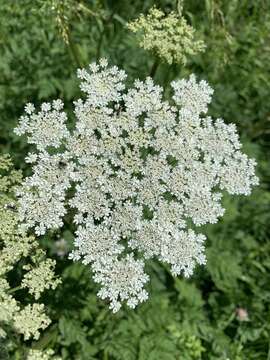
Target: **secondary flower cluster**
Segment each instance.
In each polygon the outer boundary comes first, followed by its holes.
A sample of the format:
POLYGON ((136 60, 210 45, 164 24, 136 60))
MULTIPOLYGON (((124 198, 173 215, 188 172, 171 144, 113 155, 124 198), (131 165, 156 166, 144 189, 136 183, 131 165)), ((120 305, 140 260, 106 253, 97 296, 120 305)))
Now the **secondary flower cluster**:
POLYGON ((41 331, 49 325, 51 321, 46 314, 44 304, 32 302, 25 305, 19 302, 14 295, 15 291, 26 288, 36 301, 45 290, 50 288, 55 289, 61 280, 56 278, 54 273, 55 261, 46 257, 44 251, 40 249, 37 241, 33 236, 28 236, 22 231, 19 228, 17 212, 17 204, 14 200, 14 195, 15 187, 21 183, 22 176, 20 172, 12 169, 11 159, 7 156, 1 156, 0 159, 0 338, 5 337, 7 328, 11 328, 17 332, 24 335, 24 339, 27 340, 31 338, 38 339, 41 331), (17 283, 15 288, 11 288, 8 280, 10 272, 16 270, 23 274, 22 278, 16 280, 17 283), (20 262, 25 264, 20 266, 20 262))
POLYGON ((142 15, 138 18, 128 24, 128 29, 135 33, 138 33, 140 41, 139 45, 144 49, 152 51, 158 56, 169 64, 176 63, 186 64, 188 56, 194 55, 205 50, 205 45, 203 41, 195 39, 195 29, 187 23, 186 19, 182 16, 177 15, 174 11, 166 15, 163 11, 162 11, 154 7, 149 10, 147 15, 142 15))
POLYGON ((62 102, 58 100, 43 104, 38 112, 31 103, 26 106, 26 114, 21 119, 15 133, 27 135, 29 143, 36 145, 36 151, 28 155, 27 161, 32 164, 33 174, 24 180, 23 186, 19 192, 19 214, 25 228, 34 228, 37 235, 42 235, 48 230, 63 226, 63 217, 71 206, 75 211, 74 222, 77 226, 74 244, 75 248, 70 257, 92 265, 95 281, 102 285, 99 295, 102 299, 107 298, 113 311, 117 311, 125 300, 130 307, 134 307, 148 296, 144 286, 149 279, 144 270, 144 260, 154 257, 170 265, 173 275, 191 276, 196 264, 205 264, 204 246, 205 236, 194 231, 191 227, 217 222, 224 212, 221 202, 222 195, 220 190, 226 190, 231 194, 249 194, 252 186, 259 182, 254 173, 255 162, 240 151, 241 146, 234 124, 227 125, 220 119, 215 121, 206 114, 213 92, 210 86, 204 81, 197 82, 193 74, 186 80, 175 81, 171 84, 174 94, 171 102, 163 100, 162 88, 154 84, 150 77, 143 81, 135 80, 133 88, 125 89, 126 73, 115 66, 109 67, 103 58, 99 63, 90 64, 89 70, 78 70, 82 90, 86 96, 74 103, 76 121, 74 131, 68 131, 62 102), (67 189, 71 195, 66 201, 67 189))

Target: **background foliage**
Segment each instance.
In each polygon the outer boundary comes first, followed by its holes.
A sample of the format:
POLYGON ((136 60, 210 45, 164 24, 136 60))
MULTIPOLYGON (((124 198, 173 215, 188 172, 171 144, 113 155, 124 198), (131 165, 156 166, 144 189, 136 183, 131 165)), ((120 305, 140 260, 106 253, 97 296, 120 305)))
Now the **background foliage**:
MULTIPOLYGON (((260 185, 249 198, 225 199, 227 211, 223 220, 218 224, 204 227, 208 236, 207 249, 208 266, 199 268, 190 280, 172 278, 165 267, 152 263, 148 264, 152 279, 150 300, 134 311, 124 309, 113 315, 104 303, 96 298, 95 289, 88 268, 56 256, 54 242, 59 234, 51 234, 41 240, 43 247, 58 260, 57 273, 62 276, 63 284, 43 299, 53 321, 38 342, 22 343, 20 347, 8 346, 8 339, 0 347, 0 359, 7 359, 7 348, 11 359, 22 359, 26 347, 37 349, 53 348, 63 359, 162 360, 228 359, 233 360, 270 359, 270 189, 269 147, 270 117, 269 88, 270 56, 270 2, 266 0, 189 0, 184 3, 183 14, 207 45, 206 51, 190 59, 185 67, 159 63, 155 73, 155 80, 169 90, 168 84, 172 79, 194 73, 210 82, 216 91, 210 113, 237 124, 246 152, 257 159, 260 185)), ((26 144, 11 132, 27 101, 36 103, 56 97, 63 98, 67 106, 79 95, 75 75, 77 67, 86 65, 102 55, 111 61, 128 71, 130 81, 134 78, 143 78, 151 72, 158 59, 138 47, 136 36, 128 32, 125 26, 126 22, 145 12, 154 4, 166 12, 177 9, 177 3, 169 0, 121 0, 117 1, 109 0, 40 0, 10 1, 0 0, 0 153, 11 153, 18 168, 26 169, 22 159, 27 151, 26 144)), ((66 226, 62 235, 71 247, 72 242, 72 229, 66 226)))

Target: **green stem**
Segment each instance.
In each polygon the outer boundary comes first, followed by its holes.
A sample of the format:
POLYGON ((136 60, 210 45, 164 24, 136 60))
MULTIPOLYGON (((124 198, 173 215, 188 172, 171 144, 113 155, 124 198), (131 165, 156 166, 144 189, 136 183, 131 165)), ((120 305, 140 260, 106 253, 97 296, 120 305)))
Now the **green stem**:
POLYGON ((68 40, 68 45, 70 52, 72 56, 75 61, 76 65, 80 68, 82 67, 82 64, 80 60, 80 55, 77 47, 72 38, 70 29, 69 27, 67 32, 68 40))
POLYGON ((97 53, 96 58, 99 59, 101 54, 101 49, 102 45, 105 32, 105 27, 104 27, 100 34, 100 36, 97 47, 97 53))
POLYGON ((34 349, 41 350, 45 348, 57 334, 58 329, 57 324, 53 324, 48 328, 46 330, 43 334, 39 339, 39 340, 32 343, 32 348, 34 349))
POLYGON ((78 8, 87 13, 95 17, 98 17, 101 16, 90 9, 85 5, 82 3, 81 2, 78 6, 78 8))
POLYGON ((103 21, 103 29, 100 30, 100 36, 97 47, 97 59, 99 59, 101 55, 101 50, 105 33, 106 31, 106 26, 112 22, 114 16, 114 12, 112 12, 108 18, 107 17, 106 21, 103 21))
POLYGON ((183 12, 183 0, 177 0, 177 10, 179 17, 181 17, 183 12))
POLYGON ((22 287, 21 286, 17 286, 17 287, 12 288, 7 291, 8 294, 11 294, 17 291, 22 289, 22 287))
POLYGON ((222 330, 225 330, 234 319, 235 317, 235 311, 233 311, 229 318, 222 327, 222 330))
POLYGON ((267 360, 270 360, 270 341, 269 339, 268 350, 267 360))
POLYGON ((104 360, 108 360, 108 355, 107 350, 104 350, 103 359, 104 360))
POLYGON ((159 60, 156 58, 154 62, 150 71, 150 77, 154 78, 155 75, 158 67, 159 65, 159 60))
POLYGON ((180 284, 181 282, 181 280, 177 277, 172 275, 172 274, 168 265, 164 263, 161 263, 163 267, 169 275, 173 280, 174 282, 174 287, 175 285, 176 289, 177 291, 177 287, 176 287, 177 283, 180 284))

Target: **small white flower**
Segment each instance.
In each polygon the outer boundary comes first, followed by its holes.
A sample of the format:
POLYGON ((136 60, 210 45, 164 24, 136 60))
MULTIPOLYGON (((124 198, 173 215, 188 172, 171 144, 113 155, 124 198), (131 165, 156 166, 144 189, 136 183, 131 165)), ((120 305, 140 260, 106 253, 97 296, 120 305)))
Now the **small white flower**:
POLYGON ((66 127, 66 123, 67 117, 64 111, 60 111, 61 107, 60 101, 56 101, 53 105, 54 109, 51 109, 51 103, 43 103, 41 106, 41 111, 37 113, 34 113, 34 109, 31 105, 31 110, 29 110, 29 103, 26 110, 26 116, 22 116, 19 121, 19 125, 15 129, 15 133, 19 135, 25 134, 28 136, 28 140, 29 144, 35 144, 37 148, 41 151, 45 151, 49 146, 59 147, 62 143, 62 141, 68 137, 69 133, 66 127))
POLYGON ((102 68, 106 68, 108 66, 108 62, 106 58, 101 58, 99 62, 99 63, 102 68))
POLYGON ((64 103, 59 99, 55 100, 54 100, 52 104, 53 108, 58 111, 62 110, 64 106, 64 103))
POLYGON ((147 293, 143 288, 144 284, 149 281, 149 276, 145 274, 143 269, 144 265, 144 262, 140 260, 135 260, 132 255, 127 255, 126 257, 120 260, 110 260, 102 262, 96 262, 93 266, 94 272, 95 270, 94 280, 102 285, 102 289, 100 290, 98 295, 103 299, 109 299, 110 303, 110 307, 115 313, 119 310, 123 301, 127 300, 127 304, 133 309, 139 302, 145 301, 148 297, 147 293))
POLYGON ((43 112, 47 112, 51 110, 51 104, 49 103, 44 103, 41 105, 41 109, 43 112))
POLYGON ((25 159, 26 162, 32 164, 30 163, 35 163, 37 161, 38 157, 38 155, 34 153, 28 153, 28 154, 25 159))
POLYGON ((203 80, 198 83, 196 81, 196 77, 192 74, 188 80, 183 80, 173 81, 171 84, 175 92, 173 98, 177 105, 181 106, 185 109, 189 110, 195 114, 206 113, 208 104, 211 102, 211 98, 213 93, 213 89, 208 85, 206 81, 203 80))
POLYGON ((25 112, 30 115, 31 114, 35 111, 35 108, 33 104, 31 103, 27 103, 25 106, 25 112))

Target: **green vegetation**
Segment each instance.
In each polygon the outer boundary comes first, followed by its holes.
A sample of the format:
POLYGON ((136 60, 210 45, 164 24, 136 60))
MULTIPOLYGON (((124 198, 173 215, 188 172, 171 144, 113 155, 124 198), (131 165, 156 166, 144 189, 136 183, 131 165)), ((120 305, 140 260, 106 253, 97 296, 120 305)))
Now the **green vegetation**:
MULTIPOLYGON (((26 348, 40 350, 53 349, 55 354, 66 360, 200 360, 270 360, 270 137, 270 104, 269 100, 270 62, 270 2, 266 0, 192 0, 184 2, 140 0, 131 1, 125 0, 64 0, 10 1, 0 0, 0 154, 9 153, 16 164, 26 175, 29 170, 22 160, 27 151, 26 142, 14 135, 13 130, 26 102, 30 101, 36 104, 60 96, 68 106, 78 95, 76 69, 93 61, 102 56, 126 70, 131 79, 150 75, 169 92, 168 82, 192 73, 208 81, 215 91, 211 112, 214 116, 222 115, 225 121, 237 123, 246 154, 257 159, 260 184, 249 197, 224 198, 227 210, 223 219, 217 224, 203 227, 207 235, 207 265, 197 268, 194 276, 188 280, 172 277, 166 268, 156 263, 149 263, 151 295, 149 301, 134 310, 123 308, 116 314, 112 314, 105 304, 96 297, 96 286, 92 281, 88 267, 56 255, 55 243, 59 236, 66 240, 68 248, 72 248, 72 228, 67 224, 62 234, 51 233, 41 239, 41 246, 57 261, 56 272, 63 281, 55 290, 46 291, 41 299, 52 322, 37 340, 25 341, 16 334, 16 344, 9 336, 0 341, 0 359, 26 360, 26 348), (196 37, 204 41, 206 47, 204 52, 188 56, 186 64, 168 64, 146 50, 140 48, 137 37, 127 29, 127 23, 148 11, 154 5, 166 13, 179 10, 196 32, 196 37)), ((16 294, 19 302, 23 296, 19 290, 16 294)))

